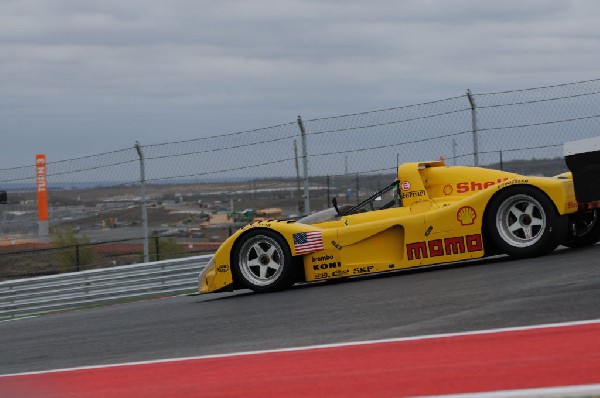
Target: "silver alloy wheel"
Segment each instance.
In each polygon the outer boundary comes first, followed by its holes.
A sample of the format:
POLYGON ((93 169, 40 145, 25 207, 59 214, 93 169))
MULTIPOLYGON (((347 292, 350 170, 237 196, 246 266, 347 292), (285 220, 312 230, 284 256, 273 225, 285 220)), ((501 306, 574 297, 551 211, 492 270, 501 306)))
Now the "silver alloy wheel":
POLYGON ((261 235, 257 235, 245 241, 240 250, 239 266, 242 276, 249 282, 257 286, 268 286, 277 280, 280 276, 284 267, 284 252, 279 243, 269 236, 261 235))
POLYGON ((537 200, 530 196, 522 194, 518 194, 510 197, 501 204, 496 215, 496 227, 500 236, 504 241, 512 246, 521 248, 533 245, 540 240, 546 228, 547 216, 542 206, 537 200))

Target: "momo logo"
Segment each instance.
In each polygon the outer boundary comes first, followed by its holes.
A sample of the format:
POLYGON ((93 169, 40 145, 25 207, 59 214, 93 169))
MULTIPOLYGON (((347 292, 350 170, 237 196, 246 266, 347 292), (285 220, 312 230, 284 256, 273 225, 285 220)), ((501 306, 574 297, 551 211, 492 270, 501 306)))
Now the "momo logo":
POLYGON ((341 262, 331 262, 329 263, 317 264, 313 265, 313 270, 316 271, 323 270, 340 268, 341 266, 341 262))
POLYGON ((475 209, 470 206, 463 206, 458 210, 457 215, 457 219, 461 224, 463 226, 473 225, 477 216, 475 209))
POLYGON ((456 188, 457 188, 456 192, 459 193, 474 192, 483 190, 489 188, 489 187, 503 182, 508 180, 507 176, 506 178, 500 178, 495 181, 477 182, 473 181, 469 182, 460 182, 456 184, 456 188))
POLYGON ((478 252, 483 251, 483 247, 482 238, 480 234, 470 235, 427 241, 411 243, 406 245, 407 253, 407 260, 412 260, 431 257, 436 257, 461 254, 467 252, 478 252))

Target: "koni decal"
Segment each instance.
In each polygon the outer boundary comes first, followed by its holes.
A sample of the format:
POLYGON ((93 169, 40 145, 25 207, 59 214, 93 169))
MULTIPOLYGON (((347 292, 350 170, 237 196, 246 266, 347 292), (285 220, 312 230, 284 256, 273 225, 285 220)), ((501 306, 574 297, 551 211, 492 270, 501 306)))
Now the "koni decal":
POLYGON ((473 181, 467 182, 460 182, 456 184, 456 193, 462 193, 480 191, 488 188, 494 185, 499 184, 510 179, 507 177, 503 178, 500 178, 495 181, 477 182, 473 181))
POLYGON ((341 268, 341 262, 329 262, 331 263, 313 264, 313 270, 315 271, 332 269, 341 268))
POLYGON ((462 254, 466 252, 479 252, 483 251, 483 244, 481 234, 462 236, 411 243, 406 245, 407 253, 407 258, 409 261, 422 258, 446 256, 462 254))

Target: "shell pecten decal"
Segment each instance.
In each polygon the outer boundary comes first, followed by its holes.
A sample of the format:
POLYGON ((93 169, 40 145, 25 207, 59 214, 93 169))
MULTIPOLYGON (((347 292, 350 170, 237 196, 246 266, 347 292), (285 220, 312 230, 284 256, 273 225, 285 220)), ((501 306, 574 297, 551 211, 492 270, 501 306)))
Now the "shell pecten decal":
POLYGON ((470 206, 462 206, 457 212, 457 219, 461 224, 463 226, 473 225, 477 217, 477 215, 475 209, 470 206))

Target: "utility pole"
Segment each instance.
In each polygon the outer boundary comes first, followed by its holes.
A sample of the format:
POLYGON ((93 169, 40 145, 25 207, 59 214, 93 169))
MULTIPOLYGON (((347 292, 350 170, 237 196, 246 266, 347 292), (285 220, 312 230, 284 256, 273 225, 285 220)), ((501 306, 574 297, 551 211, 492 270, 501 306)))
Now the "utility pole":
POLYGON ((308 164, 307 143, 306 134, 303 122, 299 114, 297 121, 301 132, 302 146, 302 152, 304 175, 304 214, 310 214, 310 197, 308 177, 308 164))
POLYGON ((456 150, 457 144, 455 139, 452 139, 452 143, 453 159, 453 165, 456 165, 456 150))
POLYGON ((297 196, 296 194, 298 212, 301 214, 303 213, 303 204, 301 200, 301 183, 299 167, 298 153, 297 144, 297 140, 294 139, 293 143, 294 145, 294 150, 295 166, 296 170, 297 190, 297 196))
POLYGON ((469 88, 467 91, 467 96, 471 106, 472 122, 473 147, 474 155, 474 166, 479 166, 479 161, 478 138, 477 116, 476 111, 476 105, 474 97, 469 88))

